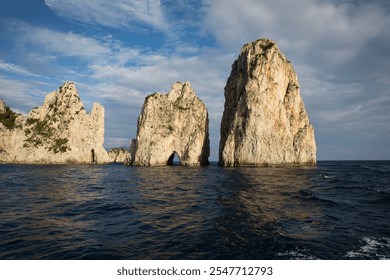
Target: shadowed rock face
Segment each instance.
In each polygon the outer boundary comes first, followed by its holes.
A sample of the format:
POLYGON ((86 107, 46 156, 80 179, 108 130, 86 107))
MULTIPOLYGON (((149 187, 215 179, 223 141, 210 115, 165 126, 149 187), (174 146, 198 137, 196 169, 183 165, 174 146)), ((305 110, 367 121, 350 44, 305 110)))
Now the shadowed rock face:
POLYGON ((246 166, 292 164, 316 164, 316 146, 313 128, 309 120, 304 104, 300 95, 298 78, 292 65, 274 42, 268 39, 260 39, 243 46, 237 60, 233 63, 231 72, 225 87, 225 104, 220 131, 221 135, 219 151, 219 164, 223 166, 246 166))
POLYGON ((75 87, 74 83, 68 82, 62 85, 59 89, 47 95, 43 105, 34 109, 25 117, 21 115, 17 116, 12 127, 0 123, 0 133, 1 137, 0 146, 0 162, 35 163, 104 163, 108 162, 108 155, 103 146, 104 140, 104 108, 100 105, 95 103, 92 110, 89 114, 84 110, 82 102, 75 87))
POLYGON ((173 164, 173 155, 177 154, 181 165, 208 165, 209 149, 208 118, 207 109, 203 103, 195 94, 189 82, 184 83, 176 82, 172 87, 168 94, 155 93, 146 97, 141 113, 138 119, 138 128, 134 151, 131 152, 134 165, 151 166, 160 166, 173 164))

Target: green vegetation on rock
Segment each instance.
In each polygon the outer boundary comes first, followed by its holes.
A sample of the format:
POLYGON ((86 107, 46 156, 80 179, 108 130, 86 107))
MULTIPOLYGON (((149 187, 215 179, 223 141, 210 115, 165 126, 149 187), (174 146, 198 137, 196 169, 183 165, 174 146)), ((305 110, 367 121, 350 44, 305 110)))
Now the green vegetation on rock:
POLYGON ((9 129, 14 129, 16 125, 15 124, 16 117, 19 115, 17 114, 11 110, 8 106, 5 106, 5 111, 4 113, 0 113, 0 121, 3 125, 9 129))
POLYGON ((57 138, 59 139, 55 139, 54 144, 48 149, 51 150, 55 153, 59 153, 60 152, 62 153, 67 151, 71 149, 66 145, 68 141, 68 139, 64 138, 57 138))
POLYGON ((50 124, 48 120, 40 120, 36 118, 28 118, 25 125, 30 126, 24 130, 26 137, 28 137, 24 142, 23 147, 34 147, 36 148, 40 146, 47 146, 48 151, 53 151, 54 153, 65 152, 70 149, 67 145, 68 139, 64 138, 57 138, 55 135, 55 130, 50 124))

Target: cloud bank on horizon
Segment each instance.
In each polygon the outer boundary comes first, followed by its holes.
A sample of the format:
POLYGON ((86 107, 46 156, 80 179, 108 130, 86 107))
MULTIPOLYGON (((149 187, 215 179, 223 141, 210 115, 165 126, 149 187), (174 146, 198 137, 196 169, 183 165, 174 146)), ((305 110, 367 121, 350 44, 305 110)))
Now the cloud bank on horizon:
POLYGON ((319 160, 332 159, 390 159, 390 91, 390 16, 390 5, 388 1, 286 0, 263 1, 253 0, 147 0, 143 1, 71 0, 18 0, 0 4, 0 97, 14 110, 24 113, 41 104, 46 94, 57 89, 64 81, 74 81, 87 108, 96 100, 106 108, 106 147, 128 146, 130 138, 136 137, 136 122, 145 97, 152 92, 167 92, 175 81, 190 81, 197 94, 208 107, 210 122, 211 160, 217 160, 220 124, 224 102, 224 87, 232 65, 244 43, 263 37, 274 39, 296 69, 301 86, 301 91, 310 119, 315 128, 319 160))

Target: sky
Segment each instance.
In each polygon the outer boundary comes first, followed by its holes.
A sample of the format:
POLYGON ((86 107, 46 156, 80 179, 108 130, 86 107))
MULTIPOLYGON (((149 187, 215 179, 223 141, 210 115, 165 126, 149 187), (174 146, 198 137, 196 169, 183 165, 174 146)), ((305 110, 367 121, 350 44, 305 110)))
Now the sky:
POLYGON ((0 97, 15 111, 26 115, 34 107, 42 104, 46 95, 57 89, 66 81, 74 81, 86 110, 90 110, 96 101, 105 107, 105 148, 128 146, 130 139, 136 137, 137 122, 145 97, 155 92, 167 93, 175 81, 189 81, 198 96, 208 108, 210 125, 211 161, 218 160, 219 131, 224 105, 224 87, 234 61, 245 43, 264 37, 274 39, 282 51, 292 63, 297 73, 302 97, 315 131, 318 160, 390 160, 390 0, 271 0, 115 0, 3 0, 0 4, 0 97))

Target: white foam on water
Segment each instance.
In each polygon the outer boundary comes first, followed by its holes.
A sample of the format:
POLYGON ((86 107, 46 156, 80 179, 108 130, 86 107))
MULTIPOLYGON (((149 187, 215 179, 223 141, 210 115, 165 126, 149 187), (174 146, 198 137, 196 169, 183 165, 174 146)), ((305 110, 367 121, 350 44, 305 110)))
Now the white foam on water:
POLYGON ((319 260, 316 257, 306 254, 305 250, 297 249, 298 250, 293 250, 279 253, 275 254, 280 257, 287 257, 292 260, 319 260))
POLYGON ((350 258, 374 258, 383 260, 386 259, 390 259, 390 256, 382 254, 383 249, 384 250, 390 250, 390 238, 379 238, 367 237, 363 237, 362 240, 362 245, 358 250, 350 251, 346 253, 346 256, 350 258))

